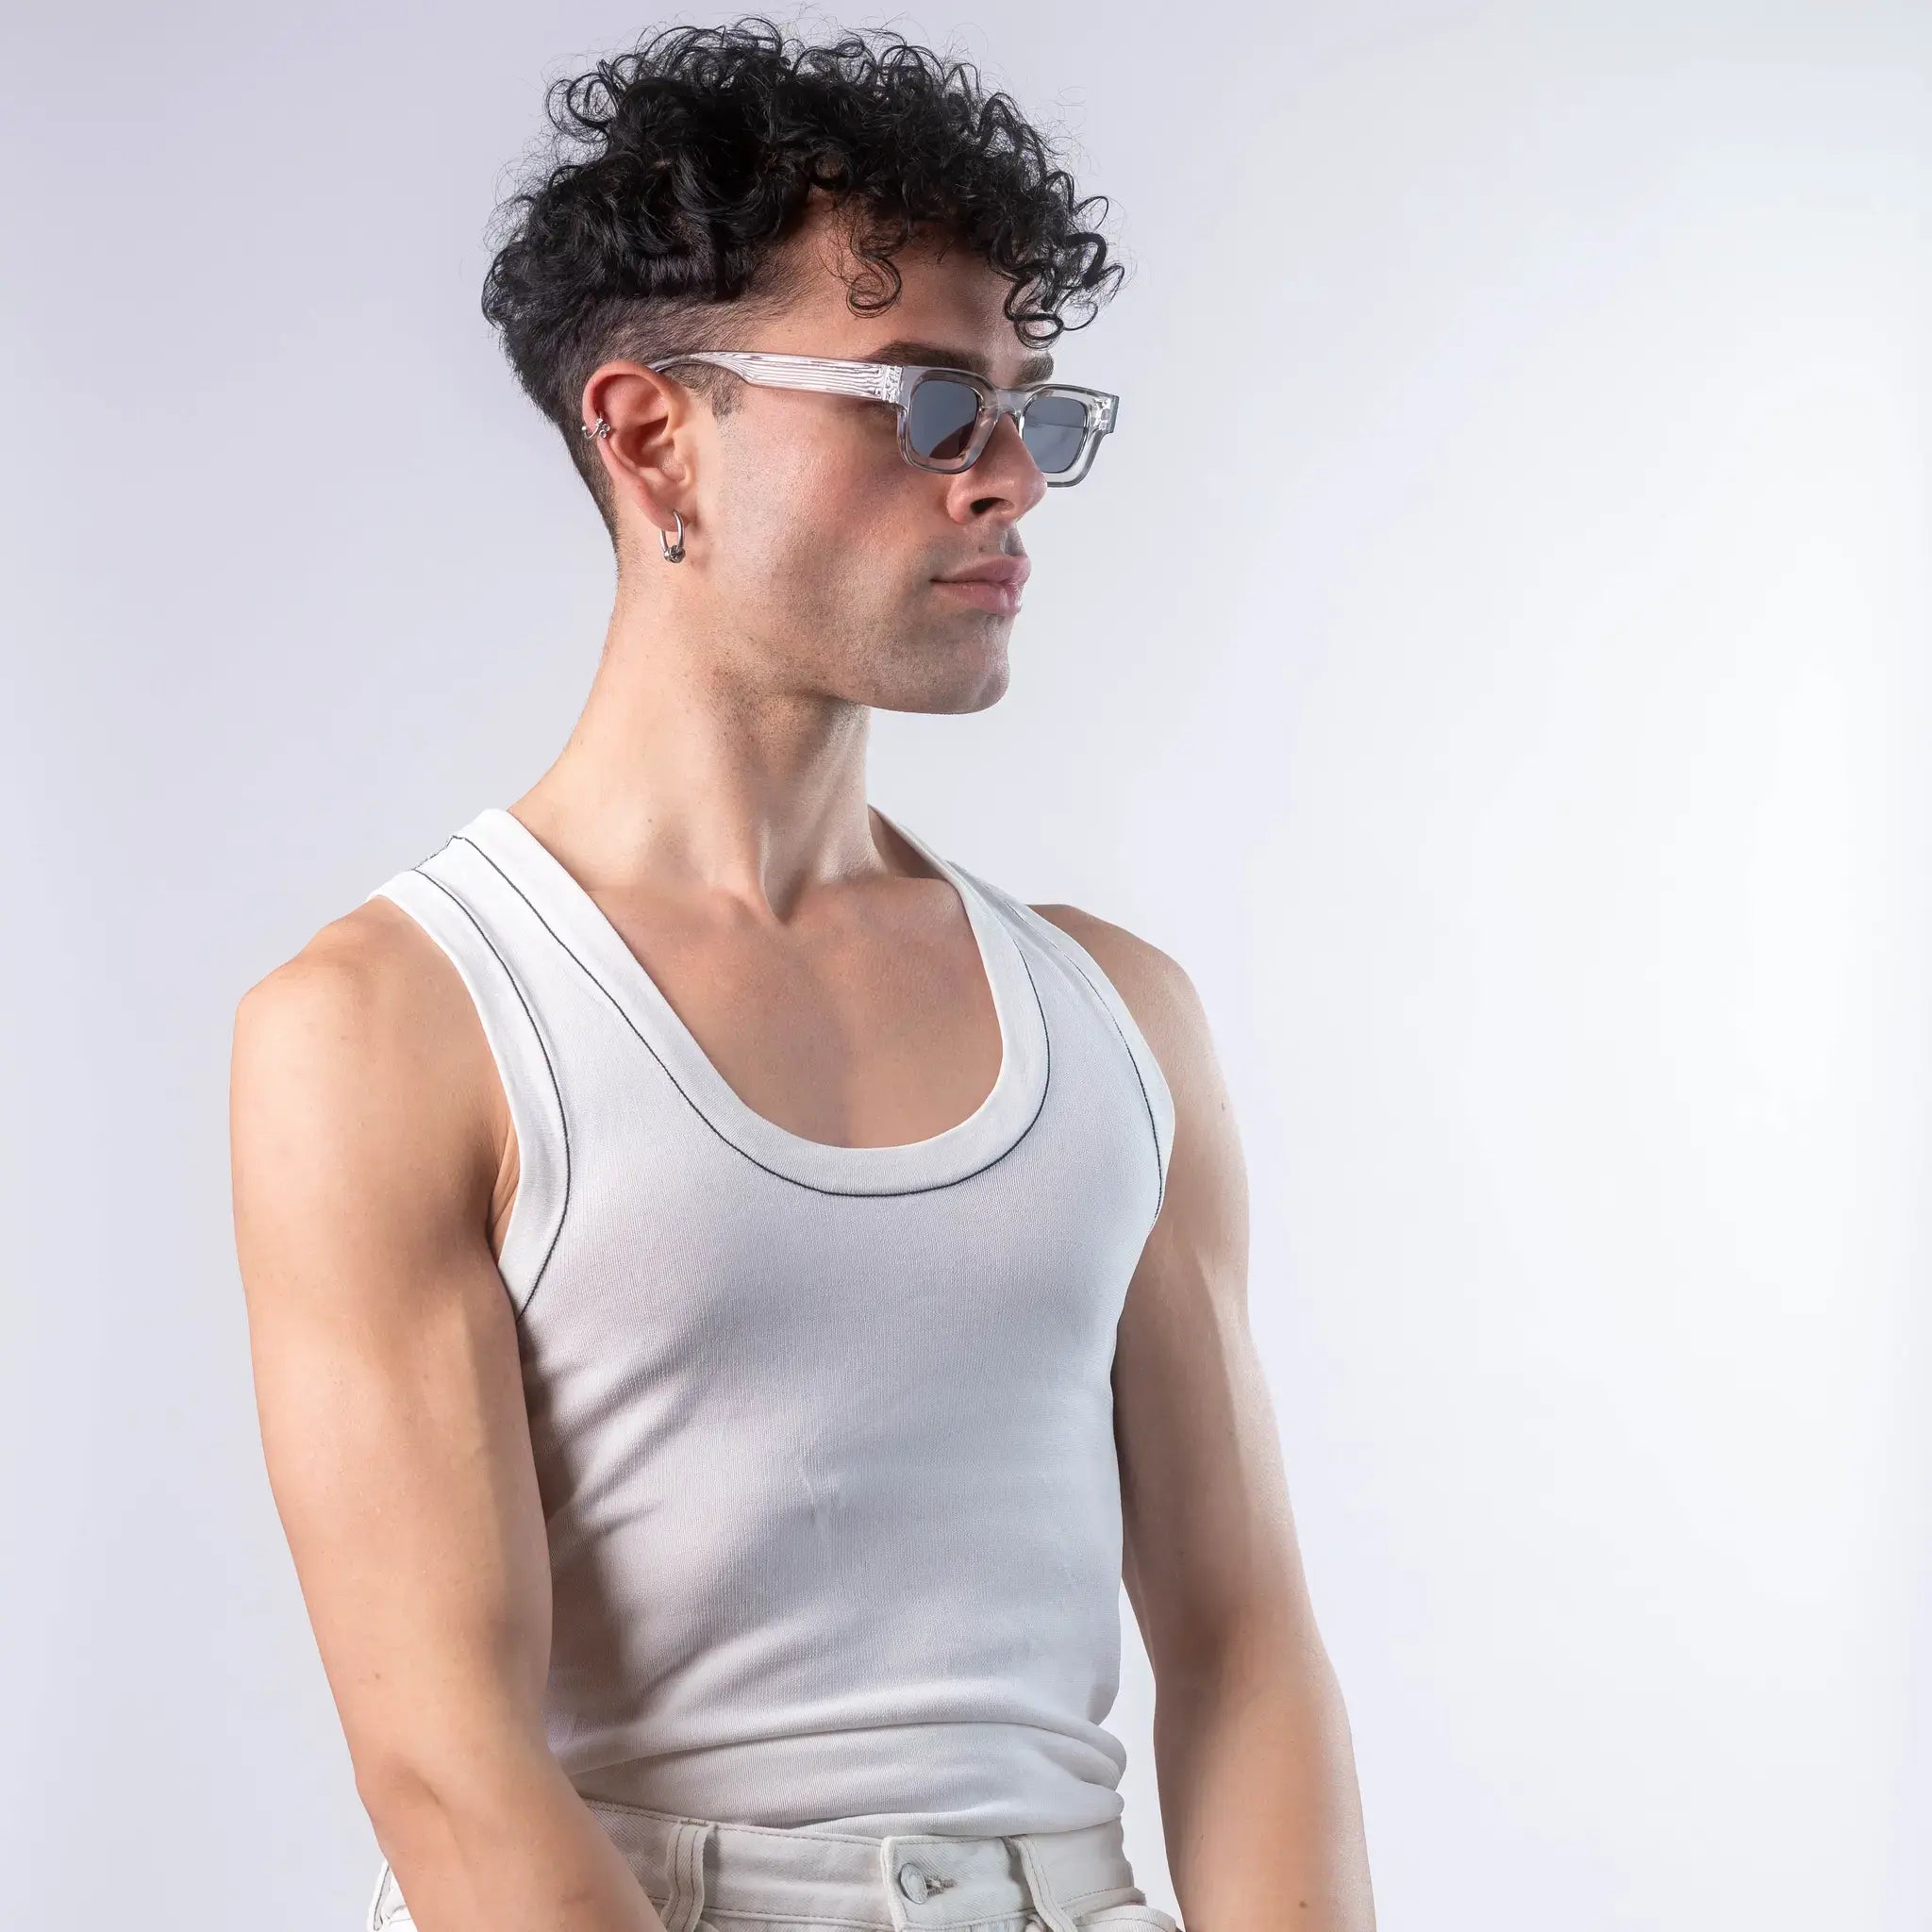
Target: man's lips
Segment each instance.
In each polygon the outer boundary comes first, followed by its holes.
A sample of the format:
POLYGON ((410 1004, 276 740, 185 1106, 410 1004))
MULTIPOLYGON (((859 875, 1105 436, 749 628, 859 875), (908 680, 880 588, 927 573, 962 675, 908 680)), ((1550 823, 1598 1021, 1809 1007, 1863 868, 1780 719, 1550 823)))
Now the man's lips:
POLYGON ((980 561, 935 581, 955 583, 965 582, 987 582, 1009 584, 1016 589, 1024 585, 1030 574, 1030 560, 1024 557, 1004 556, 980 561))
POLYGON ((1013 615, 1019 610, 1021 591, 1030 573, 1030 562, 1026 558, 1007 556, 980 561, 948 576, 933 579, 937 583, 953 591, 962 600, 1001 614, 1013 615))

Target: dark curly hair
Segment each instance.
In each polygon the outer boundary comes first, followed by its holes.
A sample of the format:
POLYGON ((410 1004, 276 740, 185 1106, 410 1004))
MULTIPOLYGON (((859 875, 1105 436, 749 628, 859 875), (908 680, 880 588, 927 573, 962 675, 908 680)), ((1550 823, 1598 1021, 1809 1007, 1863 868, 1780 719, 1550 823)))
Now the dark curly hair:
MULTIPOLYGON (((800 223, 814 187, 852 210, 851 253, 863 266, 846 284, 852 311, 874 314, 896 301, 902 282, 892 258, 920 224, 936 224, 1012 282, 1003 308, 1023 340, 1036 345, 1091 320, 1125 272, 1081 216, 1107 197, 1074 200, 1073 179, 1006 93, 983 93, 976 71, 883 32, 876 51, 859 32, 809 47, 758 15, 729 25, 668 28, 545 92, 553 141, 529 183, 496 210, 508 230, 487 273, 481 304, 524 390, 558 430, 615 541, 606 474, 580 429, 581 388, 601 362, 735 344, 742 322, 780 313, 797 298, 802 266, 777 252, 800 223), (1077 299, 1081 320, 1068 324, 1059 311, 1077 299)), ((691 364, 690 381, 721 418, 735 408, 737 384, 722 369, 691 364)))

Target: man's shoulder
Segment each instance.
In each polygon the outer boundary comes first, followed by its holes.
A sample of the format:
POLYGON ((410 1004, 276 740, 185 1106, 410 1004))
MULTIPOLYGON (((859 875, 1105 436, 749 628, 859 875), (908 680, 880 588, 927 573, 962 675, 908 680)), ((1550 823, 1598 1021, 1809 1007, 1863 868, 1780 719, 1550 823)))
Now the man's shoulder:
POLYGON ((278 963, 243 991, 237 1011, 258 1028, 311 1023, 367 1025, 406 1022, 436 989, 435 948, 418 924, 390 899, 375 895, 321 925, 294 954, 278 963))
POLYGON ((1075 941, 1108 975, 1165 1070, 1174 1071, 1206 1036, 1200 997, 1188 973, 1168 951, 1121 924, 1069 903, 1029 904, 1029 909, 1075 941))
POLYGON ((487 1052, 474 1007, 459 975, 438 943, 401 906, 376 893, 325 924, 294 953, 248 987, 238 1001, 233 1021, 232 1076, 237 1084, 279 1091, 280 1106, 332 1109, 344 1124, 358 1115, 407 1116, 422 1130, 436 1123, 466 1132, 479 1102, 490 1118, 487 1052))

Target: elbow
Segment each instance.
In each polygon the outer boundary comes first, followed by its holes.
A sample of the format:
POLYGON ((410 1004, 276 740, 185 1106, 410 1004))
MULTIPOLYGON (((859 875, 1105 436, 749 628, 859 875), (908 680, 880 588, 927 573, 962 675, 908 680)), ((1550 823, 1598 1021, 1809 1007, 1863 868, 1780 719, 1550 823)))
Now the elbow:
POLYGON ((422 1818, 441 1809, 441 1782, 421 1759, 394 1752, 357 1755, 353 1762, 356 1792, 383 1846, 412 1832, 422 1818))
POLYGON ((403 1839, 420 1831, 424 1820, 433 1820, 437 1830, 469 1819, 483 1823, 524 1815, 541 1790, 562 1774, 546 1744, 517 1725, 467 1727, 461 1737, 388 1739, 352 1750, 356 1791, 378 1834, 403 1839))

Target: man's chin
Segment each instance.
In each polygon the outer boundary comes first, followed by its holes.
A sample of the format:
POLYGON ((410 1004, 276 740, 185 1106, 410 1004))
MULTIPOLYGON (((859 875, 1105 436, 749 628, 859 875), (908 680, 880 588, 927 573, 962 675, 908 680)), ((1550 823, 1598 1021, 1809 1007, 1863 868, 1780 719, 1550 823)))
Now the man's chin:
POLYGON ((902 658, 872 681, 877 694, 864 700, 875 708, 941 715, 964 714, 985 709, 1003 697, 1011 680, 1008 641, 1011 620, 975 612, 976 623, 922 626, 907 633, 916 645, 909 658, 902 658))

